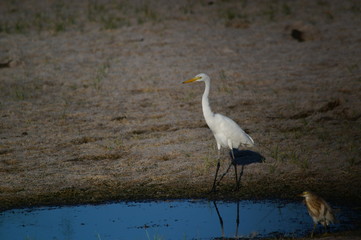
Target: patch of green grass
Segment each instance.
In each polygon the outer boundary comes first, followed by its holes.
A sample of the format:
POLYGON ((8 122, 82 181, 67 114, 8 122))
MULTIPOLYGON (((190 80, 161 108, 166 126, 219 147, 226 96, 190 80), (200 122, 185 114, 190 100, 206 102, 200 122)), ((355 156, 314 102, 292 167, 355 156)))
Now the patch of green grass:
POLYGON ((276 172, 277 168, 277 164, 275 163, 271 164, 269 166, 269 172, 270 174, 274 174, 276 172))
POLYGON ((126 7, 126 3, 124 2, 114 5, 115 4, 108 4, 100 3, 97 1, 93 0, 88 3, 87 13, 87 17, 89 21, 99 23, 101 24, 101 28, 107 30, 112 29, 116 29, 123 26, 127 26, 131 24, 130 23, 126 18, 122 17, 122 12, 124 9, 128 9, 130 8, 126 7))
POLYGON ((194 13, 193 9, 195 8, 195 1, 189 0, 187 0, 187 2, 179 8, 182 13, 185 14, 192 14, 194 13))
POLYGON ((2 22, 0 22, 0 33, 2 32, 4 33, 8 33, 8 35, 11 31, 11 28, 8 22, 6 21, 2 22))
POLYGON ((83 31, 87 21, 99 25, 101 30, 117 29, 125 26, 129 26, 134 23, 143 24, 147 22, 160 22, 161 16, 153 5, 147 2, 138 2, 124 1, 118 2, 113 0, 104 2, 100 0, 88 0, 85 11, 81 8, 77 8, 66 1, 56 1, 50 4, 50 8, 42 9, 42 8, 30 11, 18 6, 5 6, 9 9, 4 11, 6 15, 0 19, 0 32, 9 34, 14 33, 25 33, 36 30, 39 33, 43 31, 50 31, 56 34, 72 29, 83 31))
POLYGON ((317 3, 317 5, 322 6, 329 6, 329 3, 327 1, 323 0, 318 0, 317 3))
POLYGON ((307 170, 310 169, 310 163, 309 159, 303 158, 305 159, 301 159, 303 160, 299 161, 297 165, 303 170, 307 170))
POLYGON ((345 144, 343 148, 345 150, 343 150, 347 156, 346 161, 348 164, 350 169, 351 169, 357 165, 361 164, 360 158, 355 157, 360 155, 360 152, 361 150, 358 143, 356 142, 348 142, 350 143, 345 143, 345 144))
POLYGON ((93 87, 98 90, 100 89, 103 81, 107 76, 110 65, 108 62, 103 64, 97 69, 93 83, 93 87))
POLYGON ((194 99, 199 95, 194 92, 192 91, 187 91, 183 96, 182 102, 194 102, 194 99))
POLYGON ((13 33, 26 33, 32 30, 39 32, 46 30, 56 33, 64 31, 72 25, 75 25, 76 21, 76 17, 72 13, 69 8, 69 6, 65 4, 65 2, 58 1, 53 4, 49 10, 45 11, 37 10, 39 11, 31 12, 25 11, 25 9, 16 9, 16 12, 9 11, 10 13, 9 17, 13 20, 0 23, 0 32, 13 33))
POLYGON ((126 1, 119 3, 112 2, 108 4, 106 4, 93 0, 88 3, 87 13, 87 17, 89 21, 93 22, 100 23, 103 29, 116 29, 120 27, 126 26, 130 26, 133 15, 137 24, 143 24, 149 21, 156 22, 160 20, 160 18, 156 11, 146 2, 139 5, 135 4, 131 4, 126 1))
POLYGON ((298 148, 287 147, 287 149, 281 149, 278 144, 271 149, 270 150, 270 155, 274 160, 275 158, 275 164, 270 166, 270 172, 273 173, 275 172, 278 163, 279 164, 283 164, 286 162, 292 163, 292 164, 296 165, 302 169, 305 170, 310 168, 310 164, 306 151, 303 150, 298 148))
POLYGON ((206 156, 202 158, 203 162, 203 164, 204 172, 206 172, 212 167, 214 167, 217 161, 216 158, 212 157, 208 155, 209 156, 206 156))
POLYGON ((25 94, 25 89, 21 87, 15 87, 14 91, 15 99, 17 100, 21 100, 19 101, 25 100, 26 95, 25 94))
MULTIPOLYGON (((217 155, 218 153, 215 154, 213 151, 209 151, 206 155, 203 155, 202 160, 203 160, 202 169, 199 170, 202 171, 204 173, 208 172, 209 170, 217 165, 217 160, 218 162, 217 155)), ((210 143, 207 148, 211 150, 214 145, 210 143)), ((221 160, 222 158, 222 153, 221 155, 221 160)))
POLYGON ((107 30, 112 29, 116 29, 122 26, 126 26, 130 25, 129 21, 127 19, 119 17, 116 17, 110 14, 111 15, 105 15, 101 17, 100 22, 102 24, 103 28, 107 30))
POLYGON ((233 92, 232 91, 232 87, 228 84, 227 80, 228 78, 224 70, 222 70, 219 72, 219 76, 221 85, 219 88, 219 91, 229 93, 233 92))
POLYGON ((137 23, 139 24, 143 24, 149 21, 154 22, 156 22, 160 20, 160 18, 156 11, 150 7, 148 3, 145 2, 144 4, 139 7, 137 7, 135 8, 135 12, 137 16, 137 23))
POLYGON ((282 11, 284 15, 288 16, 292 14, 292 12, 291 8, 287 3, 283 3, 282 6, 282 11))
POLYGON ((118 148, 118 149, 122 147, 124 143, 123 139, 119 138, 118 138, 114 140, 114 145, 115 143, 116 148, 118 148))
POLYGON ((69 28, 73 25, 75 25, 76 21, 75 16, 69 13, 69 7, 64 4, 65 3, 59 2, 54 5, 55 18, 53 21, 53 31, 56 33, 62 32, 69 28))
POLYGON ((17 19, 16 19, 12 25, 9 21, 0 22, 0 32, 7 33, 7 34, 14 33, 25 33, 29 27, 29 25, 26 21, 21 18, 17 19))
POLYGON ((94 22, 98 21, 98 17, 101 16, 102 16, 107 13, 105 4, 99 3, 95 0, 93 0, 88 2, 87 12, 87 16, 88 20, 94 22))
POLYGON ((54 25, 54 31, 55 33, 64 32, 66 28, 64 22, 55 22, 54 25))
POLYGON ((271 2, 268 2, 266 5, 267 8, 263 10, 263 13, 262 14, 267 17, 268 20, 272 22, 275 21, 275 18, 277 14, 277 9, 275 5, 271 2))
POLYGON ((359 72, 359 65, 356 63, 352 63, 354 64, 350 64, 346 66, 347 71, 351 74, 353 75, 354 74, 358 72, 359 72))
POLYGON ((69 87, 72 91, 74 91, 78 89, 78 85, 75 83, 71 83, 69 87))
POLYGON ((224 70, 221 70, 219 73, 220 80, 225 81, 227 80, 227 78, 226 74, 224 70))
POLYGON ((349 9, 352 13, 356 14, 360 14, 361 12, 361 5, 357 5, 356 3, 352 3, 352 4, 349 9))
POLYGON ((346 159, 347 163, 348 163, 350 168, 354 167, 355 166, 360 164, 361 162, 355 157, 350 157, 346 159))
POLYGON ((295 163, 300 161, 300 157, 299 153, 295 150, 290 151, 288 154, 287 153, 285 157, 290 161, 295 163))
POLYGON ((37 14, 36 12, 32 21, 32 26, 34 26, 37 31, 37 32, 41 32, 44 28, 47 21, 48 23, 49 19, 45 14, 41 12, 37 12, 37 14))
POLYGON ((225 26, 228 27, 233 27, 231 26, 238 27, 246 27, 248 26, 250 22, 247 14, 241 10, 240 10, 236 8, 228 8, 221 13, 221 18, 225 19, 225 26))
POLYGON ((117 138, 113 140, 107 140, 103 141, 97 145, 109 151, 118 150, 123 149, 124 147, 124 142, 122 138, 117 138))
POLYGON ((24 22, 22 19, 18 19, 15 23, 14 29, 16 33, 24 33, 28 27, 28 25, 25 20, 24 22))
POLYGON ((277 145, 271 149, 270 156, 274 159, 275 159, 276 162, 283 162, 284 158, 284 153, 282 152, 281 151, 279 147, 279 145, 277 145))
POLYGON ((63 111, 62 110, 62 115, 61 115, 64 120, 67 116, 67 112, 69 105, 70 105, 68 100, 65 98, 63 98, 64 102, 63 111))
POLYGON ((313 132, 316 136, 317 138, 323 142, 325 142, 331 139, 332 139, 331 133, 325 129, 321 127, 319 128, 314 130, 313 132))
POLYGON ((310 169, 310 162, 306 151, 301 149, 295 149, 290 151, 285 154, 285 159, 291 163, 297 166, 303 170, 307 170, 310 169), (302 156, 301 154, 302 152, 302 156))

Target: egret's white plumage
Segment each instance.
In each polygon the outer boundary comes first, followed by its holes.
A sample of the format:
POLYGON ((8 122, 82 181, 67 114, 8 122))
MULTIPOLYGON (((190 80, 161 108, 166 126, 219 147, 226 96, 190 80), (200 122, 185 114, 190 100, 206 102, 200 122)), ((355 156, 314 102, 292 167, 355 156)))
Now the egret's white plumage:
MULTIPOLYGON (((210 79, 208 75, 202 73, 197 75, 193 78, 183 82, 184 83, 188 83, 198 81, 203 81, 205 84, 205 90, 202 97, 202 106, 203 114, 207 124, 211 130, 215 138, 217 143, 218 155, 218 162, 216 174, 215 179, 216 180, 217 175, 219 167, 219 163, 220 151, 221 147, 228 148, 232 151, 233 148, 237 148, 242 145, 243 146, 253 146, 254 142, 252 138, 241 128, 231 119, 223 115, 217 113, 213 113, 210 107, 208 98, 210 89, 210 79)), ((215 190, 215 181, 213 187, 215 190)))

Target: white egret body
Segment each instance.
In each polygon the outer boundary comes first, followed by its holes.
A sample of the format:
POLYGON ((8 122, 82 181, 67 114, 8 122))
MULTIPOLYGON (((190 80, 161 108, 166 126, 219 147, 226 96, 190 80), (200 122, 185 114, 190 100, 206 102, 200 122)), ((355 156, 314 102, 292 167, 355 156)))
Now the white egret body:
MULTIPOLYGON (((253 146, 254 142, 252 138, 241 128, 231 119, 223 115, 217 113, 213 113, 210 107, 208 98, 210 89, 210 79, 208 75, 202 73, 197 75, 193 78, 182 83, 188 83, 198 81, 203 81, 205 84, 205 90, 202 97, 202 106, 203 114, 207 124, 211 130, 215 138, 217 143, 218 155, 218 161, 216 174, 215 179, 213 186, 213 190, 215 190, 215 184, 220 163, 219 161, 220 157, 220 151, 221 147, 228 148, 232 151, 233 160, 234 159, 233 152, 233 148, 238 148, 240 145, 245 146, 253 146)), ((237 179, 237 172, 236 177, 237 179)))

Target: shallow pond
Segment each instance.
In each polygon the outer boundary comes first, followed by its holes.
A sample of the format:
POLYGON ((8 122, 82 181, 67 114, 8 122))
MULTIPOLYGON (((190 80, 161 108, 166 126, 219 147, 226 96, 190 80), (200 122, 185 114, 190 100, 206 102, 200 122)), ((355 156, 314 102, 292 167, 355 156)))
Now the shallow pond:
MULTIPOLYGON (((175 201, 122 202, 99 205, 91 205, 56 207, 51 208, 47 207, 11 210, 0 213, 0 239, 26 240, 42 240, 49 239, 66 240, 85 239, 89 240, 146 239, 210 239, 226 237, 232 238, 239 237, 255 238, 280 236, 297 237, 307 236, 313 228, 313 224, 302 202, 260 201, 216 202, 201 200, 177 200, 175 201)), ((332 232, 352 229, 354 221, 359 221, 359 215, 346 209, 336 209, 336 215, 340 221, 328 230, 332 232)), ((316 234, 325 231, 319 225, 316 234)))

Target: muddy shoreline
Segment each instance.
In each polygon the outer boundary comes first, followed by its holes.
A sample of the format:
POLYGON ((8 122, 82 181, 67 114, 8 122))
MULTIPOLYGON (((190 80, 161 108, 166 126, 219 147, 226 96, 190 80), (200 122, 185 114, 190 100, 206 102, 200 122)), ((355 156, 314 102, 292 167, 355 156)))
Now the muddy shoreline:
POLYGON ((47 191, 29 194, 16 194, 1 197, 1 210, 6 210, 14 208, 45 206, 71 205, 90 204, 100 204, 105 202, 120 201, 144 201, 159 200, 182 199, 198 199, 221 200, 228 200, 233 201, 243 199, 255 200, 260 199, 275 199, 295 201, 302 203, 302 199, 297 196, 299 192, 312 186, 312 189, 319 192, 326 188, 332 188, 334 192, 323 192, 323 196, 334 205, 347 206, 355 208, 359 208, 360 199, 358 194, 348 192, 343 189, 345 185, 350 186, 354 184, 356 189, 356 184, 351 182, 347 183, 343 182, 336 186, 319 185, 315 182, 311 182, 306 184, 301 184, 295 179, 276 180, 267 178, 259 181, 261 182, 253 182, 242 186, 240 190, 236 191, 234 181, 230 180, 223 182, 216 193, 210 192, 209 184, 200 184, 202 185, 175 182, 169 185, 143 184, 138 184, 135 186, 131 182, 127 187, 120 183, 115 184, 106 182, 87 188, 64 188, 55 192, 47 191))

